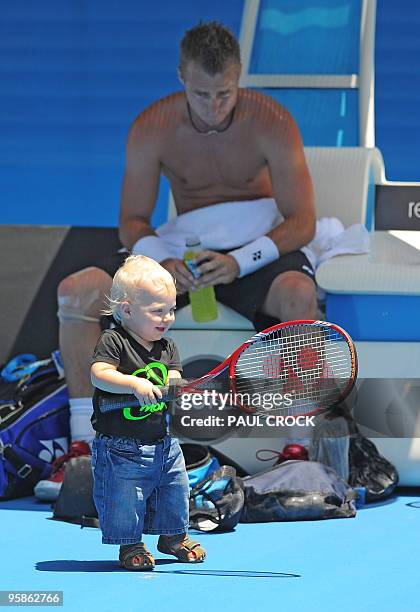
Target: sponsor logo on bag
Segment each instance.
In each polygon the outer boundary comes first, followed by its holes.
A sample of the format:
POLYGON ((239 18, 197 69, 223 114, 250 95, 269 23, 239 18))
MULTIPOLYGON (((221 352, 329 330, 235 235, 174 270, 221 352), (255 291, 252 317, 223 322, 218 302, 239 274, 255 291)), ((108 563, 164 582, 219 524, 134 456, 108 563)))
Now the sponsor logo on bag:
POLYGON ((51 463, 56 459, 68 452, 68 441, 66 437, 57 438, 48 440, 39 440, 40 444, 45 447, 38 455, 40 459, 46 462, 51 463))

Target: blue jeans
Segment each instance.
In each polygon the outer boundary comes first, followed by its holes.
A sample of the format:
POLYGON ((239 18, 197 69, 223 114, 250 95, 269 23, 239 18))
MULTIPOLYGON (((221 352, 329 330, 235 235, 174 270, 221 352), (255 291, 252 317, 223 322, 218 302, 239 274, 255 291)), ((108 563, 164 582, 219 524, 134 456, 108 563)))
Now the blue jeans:
POLYGON ((141 541, 143 533, 173 535, 187 532, 189 517, 189 487, 184 458, 178 440, 167 435, 160 441, 153 443, 145 443, 133 438, 114 437, 102 434, 93 440, 92 453, 92 463, 94 479, 93 496, 98 513, 103 544, 135 544, 141 541))

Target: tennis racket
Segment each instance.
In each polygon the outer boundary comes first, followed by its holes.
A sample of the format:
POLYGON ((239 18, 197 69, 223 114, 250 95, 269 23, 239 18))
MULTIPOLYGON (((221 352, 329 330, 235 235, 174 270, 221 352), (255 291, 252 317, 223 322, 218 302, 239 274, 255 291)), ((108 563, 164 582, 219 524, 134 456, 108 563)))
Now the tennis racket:
MULTIPOLYGON (((161 388, 163 402, 175 400, 185 394, 230 393, 230 404, 249 412, 261 414, 302 415, 312 415, 329 409, 347 397, 353 388, 357 375, 357 356, 353 342, 345 330, 332 323, 310 320, 298 320, 279 324, 257 333, 239 347, 225 360, 207 374, 194 380, 173 379, 173 384, 161 388), (272 397, 271 405, 268 400, 262 405, 261 398, 272 397)), ((99 407, 102 412, 140 406, 135 395, 110 394, 100 400, 99 407)))

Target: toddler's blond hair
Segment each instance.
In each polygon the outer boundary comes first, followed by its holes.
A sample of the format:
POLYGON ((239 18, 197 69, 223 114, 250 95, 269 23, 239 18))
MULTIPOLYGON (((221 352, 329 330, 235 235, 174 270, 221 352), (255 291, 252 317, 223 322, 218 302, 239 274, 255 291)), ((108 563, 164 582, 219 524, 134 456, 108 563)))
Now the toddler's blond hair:
POLYGON ((130 301, 141 300, 141 292, 146 280, 151 281, 158 291, 165 287, 168 289, 175 289, 174 279, 169 272, 153 259, 142 255, 132 255, 127 258, 123 264, 114 275, 110 295, 106 297, 108 308, 103 309, 102 313, 106 315, 112 315, 117 322, 121 322, 120 306, 123 302, 130 301))

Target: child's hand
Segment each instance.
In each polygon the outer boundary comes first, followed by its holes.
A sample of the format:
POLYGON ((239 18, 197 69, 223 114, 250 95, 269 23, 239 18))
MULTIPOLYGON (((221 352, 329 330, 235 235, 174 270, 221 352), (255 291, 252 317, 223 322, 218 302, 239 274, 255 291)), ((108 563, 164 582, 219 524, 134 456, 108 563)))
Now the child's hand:
POLYGON ((133 392, 139 401, 141 405, 145 405, 157 403, 162 397, 162 393, 158 387, 154 385, 151 381, 141 378, 132 377, 134 378, 132 388, 133 392))

